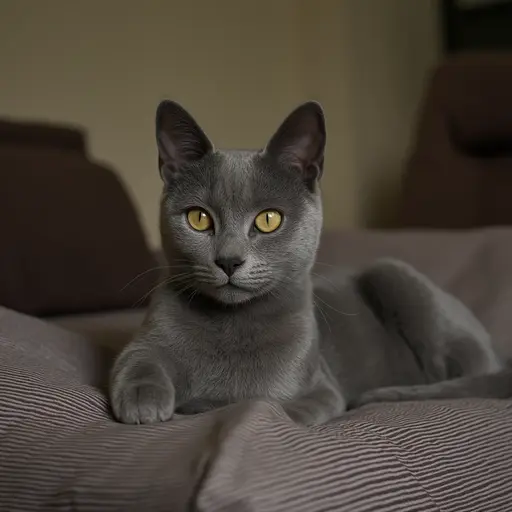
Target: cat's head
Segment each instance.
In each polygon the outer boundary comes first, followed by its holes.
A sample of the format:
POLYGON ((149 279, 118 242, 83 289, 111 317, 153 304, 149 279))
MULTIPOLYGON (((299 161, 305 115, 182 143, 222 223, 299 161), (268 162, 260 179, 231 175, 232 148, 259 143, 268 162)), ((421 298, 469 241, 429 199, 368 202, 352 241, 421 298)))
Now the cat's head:
POLYGON ((240 304, 268 294, 283 296, 292 286, 308 274, 314 262, 322 223, 322 212, 319 187, 323 166, 326 135, 323 111, 318 103, 310 102, 301 105, 286 118, 262 151, 221 151, 216 149, 194 119, 177 102, 165 101, 158 106, 156 124, 160 174, 164 182, 160 221, 162 244, 170 266, 173 286, 187 296, 197 292, 225 304, 240 304))

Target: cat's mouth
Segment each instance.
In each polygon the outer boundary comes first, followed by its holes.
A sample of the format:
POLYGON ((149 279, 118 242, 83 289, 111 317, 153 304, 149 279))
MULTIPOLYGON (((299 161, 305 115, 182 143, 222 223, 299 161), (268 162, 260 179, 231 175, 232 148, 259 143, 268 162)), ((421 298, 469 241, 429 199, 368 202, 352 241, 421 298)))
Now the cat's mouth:
POLYGON ((252 279, 242 276, 222 276, 218 275, 216 280, 211 280, 205 281, 198 279, 199 291, 224 304, 240 304, 248 302, 266 293, 269 283, 260 277, 257 279, 252 279))
POLYGON ((244 303, 252 299, 256 295, 255 290, 231 281, 229 281, 215 287, 214 295, 216 299, 225 304, 239 304, 244 303))
POLYGON ((255 291, 248 288, 232 282, 233 281, 227 281, 227 282, 218 286, 217 285, 217 289, 234 290, 238 290, 246 292, 251 292, 255 291))

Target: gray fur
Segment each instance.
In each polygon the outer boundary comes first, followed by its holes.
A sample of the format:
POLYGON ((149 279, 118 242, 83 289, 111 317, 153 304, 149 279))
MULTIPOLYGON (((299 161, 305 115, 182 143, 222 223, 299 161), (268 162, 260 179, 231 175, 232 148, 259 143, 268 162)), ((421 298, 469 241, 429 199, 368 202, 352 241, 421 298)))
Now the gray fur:
POLYGON ((117 358, 111 374, 111 402, 115 418, 124 423, 150 423, 169 420, 175 412, 196 413, 244 400, 260 398, 280 402, 293 420, 305 424, 320 424, 342 414, 348 406, 380 400, 464 396, 476 386, 466 378, 497 373, 503 366, 492 349, 488 334, 467 308, 405 263, 390 260, 378 262, 360 273, 311 276, 322 225, 322 209, 318 182, 322 174, 325 131, 322 109, 315 102, 306 103, 289 115, 264 150, 255 152, 217 151, 193 119, 175 102, 163 102, 156 113, 160 171, 165 184, 161 200, 161 230, 163 247, 169 263, 168 277, 153 295, 150 310, 138 335, 117 358), (264 234, 253 228, 255 216, 266 208, 281 211, 284 222, 274 233, 264 234), (186 211, 199 206, 211 214, 216 230, 197 233, 187 224, 186 211), (214 262, 220 258, 235 258, 244 262, 230 278, 214 262))

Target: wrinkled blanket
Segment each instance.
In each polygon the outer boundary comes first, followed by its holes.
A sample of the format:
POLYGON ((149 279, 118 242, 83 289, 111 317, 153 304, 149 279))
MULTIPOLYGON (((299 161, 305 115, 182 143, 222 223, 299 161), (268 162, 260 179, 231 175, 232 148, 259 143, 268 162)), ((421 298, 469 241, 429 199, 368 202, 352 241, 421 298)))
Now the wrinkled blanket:
POLYGON ((100 349, 85 340, 39 321, 4 310, 0 313, 0 511, 72 510, 77 511, 171 511, 192 510, 225 511, 386 511, 512 511, 512 400, 467 400, 368 406, 326 426, 307 429, 294 425, 278 407, 261 402, 236 406, 197 417, 185 417, 157 426, 128 426, 113 422, 102 387, 106 360, 100 349))

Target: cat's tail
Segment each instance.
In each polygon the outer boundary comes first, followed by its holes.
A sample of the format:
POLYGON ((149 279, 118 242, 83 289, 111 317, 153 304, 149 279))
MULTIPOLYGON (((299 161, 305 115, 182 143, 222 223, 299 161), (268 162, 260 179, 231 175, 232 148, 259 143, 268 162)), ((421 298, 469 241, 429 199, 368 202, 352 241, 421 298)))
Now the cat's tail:
POLYGON ((466 376, 424 385, 388 387, 372 390, 362 394, 351 407, 356 407, 366 404, 376 402, 413 401, 424 400, 468 398, 476 398, 503 399, 512 398, 512 364, 509 363, 506 368, 496 373, 473 376, 466 376))

